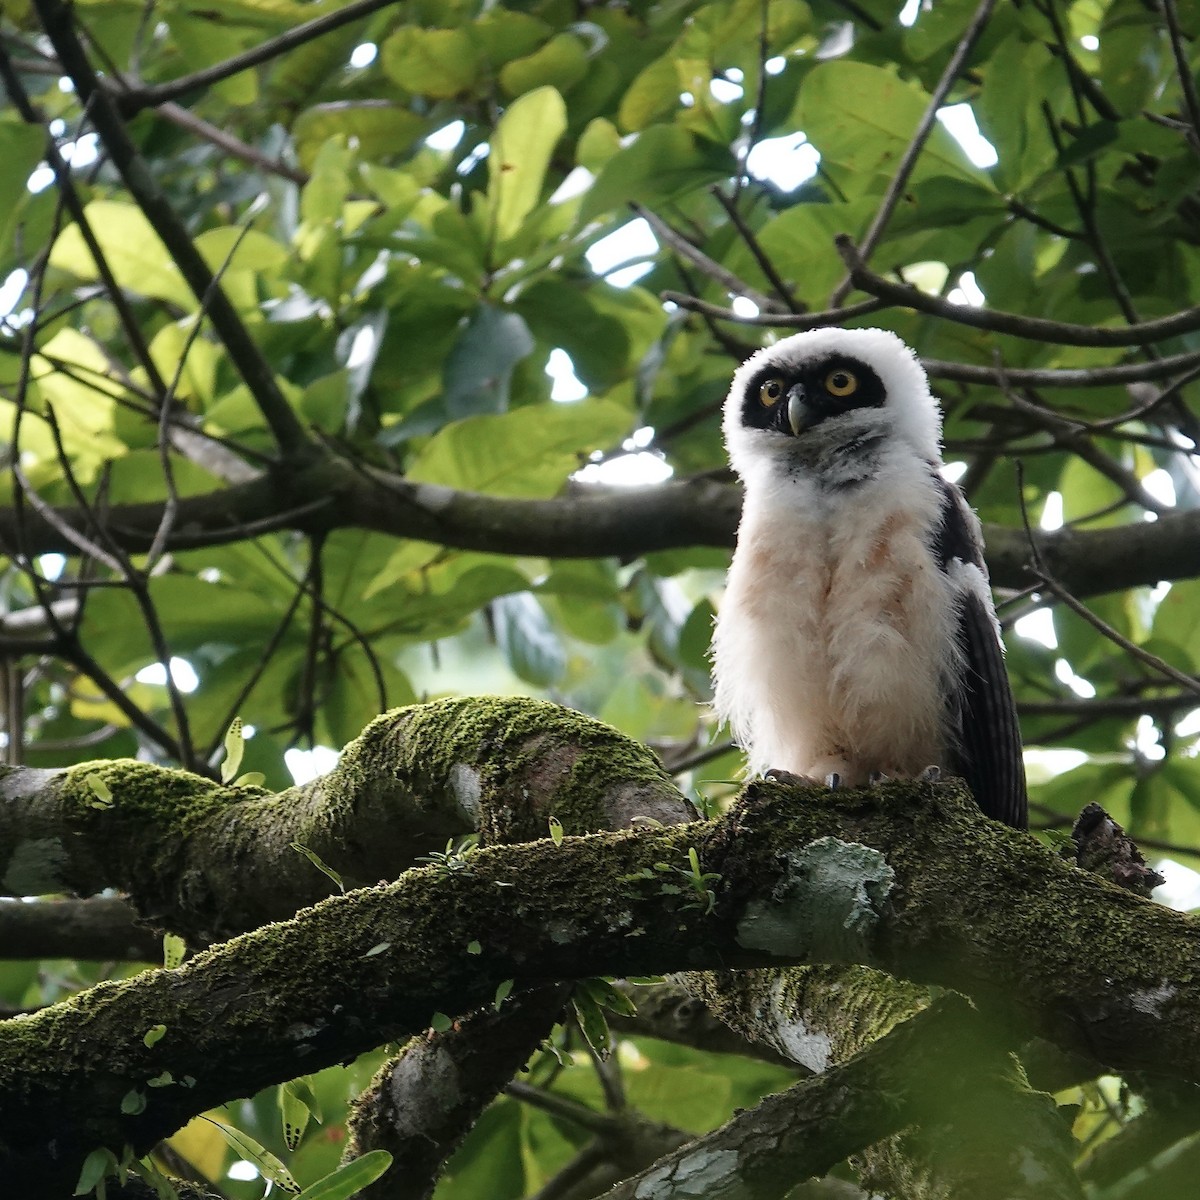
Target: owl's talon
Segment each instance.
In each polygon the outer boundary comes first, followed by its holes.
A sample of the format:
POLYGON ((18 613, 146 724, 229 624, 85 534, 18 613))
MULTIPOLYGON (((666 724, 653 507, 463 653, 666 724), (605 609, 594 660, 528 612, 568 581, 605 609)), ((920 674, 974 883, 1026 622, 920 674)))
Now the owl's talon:
POLYGON ((924 769, 918 777, 918 782, 929 783, 936 783, 940 781, 942 773, 941 767, 935 764, 931 764, 924 769))
POLYGON ((868 774, 868 784, 873 787, 881 785, 889 781, 889 777, 885 772, 875 771, 868 774))
POLYGON ((770 768, 762 774, 765 780, 791 786, 813 788, 821 786, 820 782, 810 777, 797 774, 781 768, 770 768))

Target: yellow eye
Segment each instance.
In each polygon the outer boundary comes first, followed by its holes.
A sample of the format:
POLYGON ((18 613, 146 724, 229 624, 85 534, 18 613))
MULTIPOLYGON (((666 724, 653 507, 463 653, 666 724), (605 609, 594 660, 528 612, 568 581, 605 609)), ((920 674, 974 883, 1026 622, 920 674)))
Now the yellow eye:
POLYGON ((830 395, 840 398, 852 395, 857 389, 859 385, 857 377, 851 372, 842 368, 831 372, 826 378, 825 386, 830 395))
POLYGON ((777 403, 784 393, 784 385, 782 380, 777 378, 770 378, 761 385, 759 395, 760 401, 764 406, 769 407, 777 403))

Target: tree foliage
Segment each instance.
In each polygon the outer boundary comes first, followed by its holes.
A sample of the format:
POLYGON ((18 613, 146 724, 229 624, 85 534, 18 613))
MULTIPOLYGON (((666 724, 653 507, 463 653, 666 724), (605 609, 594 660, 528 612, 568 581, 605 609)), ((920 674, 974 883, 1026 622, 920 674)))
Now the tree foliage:
MULTIPOLYGON (((50 768, 135 757, 217 779, 233 721, 249 725, 240 769, 284 790, 290 749, 342 748, 382 711, 428 698, 486 692, 544 697, 595 716, 654 749, 699 809, 717 813, 735 795, 739 758, 708 715, 707 645, 739 506, 720 442, 718 414, 733 366, 767 338, 818 324, 886 324, 919 351, 945 411, 946 454, 983 519, 1029 757, 1035 826, 1046 841, 1060 836, 1084 802, 1098 800, 1144 847, 1195 866, 1200 858, 1200 622, 1196 383, 1200 375, 1200 9, 1179 0, 948 0, 904 7, 888 0, 631 0, 627 3, 217 0, 199 7, 174 0, 10 0, 0 23, 0 281, 0 550, 0 677, 7 764, 50 768)), ((617 1158, 632 1175, 670 1147, 619 1159, 633 1110, 691 1134, 711 1130, 789 1076, 777 1065, 627 1038, 612 1064, 585 1065, 600 1003, 622 1004, 598 985, 529 1076, 544 1091, 490 1107, 439 1185, 441 1197, 571 1195, 563 1164, 617 1158)), ((50 1004, 105 977, 135 975, 154 942, 108 901, 111 921, 87 936, 39 903, 0 939, 0 998, 13 1010, 50 1004)), ((271 1148, 304 1185, 337 1166, 347 1103, 383 1059, 382 1052, 298 1086, 231 1105, 220 1117, 271 1148), (280 1130, 279 1107, 324 1115, 292 1155, 280 1130)), ((1131 1171, 1199 1125, 1182 1121, 1156 1143, 1129 1092, 1089 1082, 1075 1126, 1086 1175, 1138 1195, 1131 1171), (1114 1133, 1143 1154, 1095 1150, 1114 1133)), ((175 1151, 237 1198, 262 1188, 223 1177, 239 1151, 204 1121, 174 1140, 175 1151)), ((295 858, 267 892, 309 901, 285 876, 321 868, 370 884, 359 861, 295 858)), ((96 844, 111 798, 93 770, 96 844)), ((405 851, 443 856, 446 827, 405 851)), ((5 892, 26 893, 9 861, 5 892)))

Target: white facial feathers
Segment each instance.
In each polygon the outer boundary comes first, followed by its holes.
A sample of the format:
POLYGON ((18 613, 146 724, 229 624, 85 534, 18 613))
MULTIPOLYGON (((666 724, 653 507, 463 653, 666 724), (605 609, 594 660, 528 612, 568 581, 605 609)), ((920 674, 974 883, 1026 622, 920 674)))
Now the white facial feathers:
MULTIPOLYGON (((742 417, 746 392, 768 367, 777 366, 782 375, 788 376, 836 355, 864 361, 878 375, 887 397, 882 407, 855 411, 853 423, 859 431, 875 429, 892 439, 903 439, 924 461, 940 460, 941 415, 930 392, 927 377, 913 351, 897 335, 882 329, 821 328, 790 336, 755 353, 736 371, 724 410, 723 429, 733 468, 747 483, 764 468, 763 449, 777 440, 766 431, 746 427, 742 417)), ((786 438, 779 438, 772 457, 787 456, 786 438)))

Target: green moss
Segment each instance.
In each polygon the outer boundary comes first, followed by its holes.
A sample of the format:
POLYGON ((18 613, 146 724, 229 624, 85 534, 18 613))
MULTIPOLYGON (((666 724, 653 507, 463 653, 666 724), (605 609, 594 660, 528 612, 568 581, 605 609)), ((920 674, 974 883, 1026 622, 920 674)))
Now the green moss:
POLYGON ((520 697, 471 697, 442 700, 395 710, 376 719, 346 749, 326 791, 354 794, 385 779, 418 796, 455 791, 455 772, 467 767, 476 777, 480 801, 479 828, 488 841, 527 840, 545 835, 548 817, 556 816, 569 834, 604 828, 608 824, 605 800, 612 788, 631 784, 675 790, 653 752, 602 722, 556 704, 520 697))
POLYGON ((245 796, 249 789, 231 789, 190 773, 128 759, 89 761, 69 768, 63 774, 60 794, 69 821, 126 819, 140 827, 155 828, 167 822, 184 836, 206 821, 214 812, 245 796), (111 804, 101 801, 88 779, 98 775, 111 794, 111 804))

